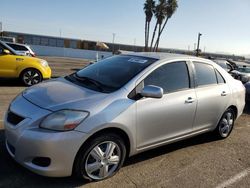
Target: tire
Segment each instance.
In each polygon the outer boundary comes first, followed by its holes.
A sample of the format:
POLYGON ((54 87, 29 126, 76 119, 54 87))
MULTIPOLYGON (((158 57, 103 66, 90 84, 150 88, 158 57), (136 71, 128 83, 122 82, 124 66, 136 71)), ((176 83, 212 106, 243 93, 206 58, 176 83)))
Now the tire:
POLYGON ((234 125, 235 118, 235 114, 234 110, 230 109, 229 109, 225 111, 220 120, 217 126, 217 127, 214 132, 215 132, 215 136, 219 139, 224 139, 228 137, 231 133, 233 129, 234 125))
POLYGON ((109 133, 104 135, 100 135, 92 139, 82 146, 76 157, 74 165, 73 174, 75 176, 82 179, 82 178, 91 180, 95 181, 99 181, 110 177, 114 175, 120 169, 124 162, 126 154, 126 148, 123 139, 119 136, 115 134, 109 133))
POLYGON ((27 69, 25 70, 21 73, 20 78, 22 82, 25 86, 30 86, 40 83, 43 79, 42 75, 38 70, 34 69, 27 69))

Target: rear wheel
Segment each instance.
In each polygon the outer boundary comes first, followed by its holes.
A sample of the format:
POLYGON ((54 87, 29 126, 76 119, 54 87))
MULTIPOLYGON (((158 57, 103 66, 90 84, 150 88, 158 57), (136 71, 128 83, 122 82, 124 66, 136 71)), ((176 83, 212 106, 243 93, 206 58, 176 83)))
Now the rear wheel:
POLYGON ((102 180, 108 178, 112 176, 120 169, 124 162, 126 154, 126 148, 123 140, 120 136, 113 134, 109 133, 109 134, 101 136, 94 138, 84 145, 77 155, 76 160, 74 166, 74 172, 77 177, 84 178, 96 181, 102 180))
POLYGON ((234 124, 235 118, 235 114, 233 110, 231 109, 226 110, 223 115, 215 131, 216 136, 219 138, 224 139, 222 138, 227 138, 229 136, 232 131, 234 124))
POLYGON ((24 85, 25 84, 27 86, 32 86, 32 85, 40 83, 42 80, 43 79, 41 74, 38 70, 34 69, 27 69, 23 71, 20 77, 20 78, 24 85))

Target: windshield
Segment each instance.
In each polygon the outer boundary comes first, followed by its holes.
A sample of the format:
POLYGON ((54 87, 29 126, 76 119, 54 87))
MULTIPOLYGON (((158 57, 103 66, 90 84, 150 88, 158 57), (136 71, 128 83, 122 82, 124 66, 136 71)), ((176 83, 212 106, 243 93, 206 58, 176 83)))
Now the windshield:
POLYGON ((157 59, 142 57, 126 55, 121 55, 117 56, 114 56, 98 62, 87 67, 77 72, 74 76, 79 82, 86 83, 84 86, 90 88, 90 84, 92 89, 97 90, 103 92, 112 92, 120 88, 126 84, 130 80, 139 73, 151 64, 158 60, 157 59))
POLYGON ((245 73, 250 73, 250 67, 242 67, 237 69, 239 70, 237 71, 245 73))

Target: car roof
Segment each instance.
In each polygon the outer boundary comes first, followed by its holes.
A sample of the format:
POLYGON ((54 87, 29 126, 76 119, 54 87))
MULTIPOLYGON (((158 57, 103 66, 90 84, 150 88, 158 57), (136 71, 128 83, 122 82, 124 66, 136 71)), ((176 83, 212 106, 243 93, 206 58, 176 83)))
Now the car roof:
POLYGON ((15 55, 18 55, 16 51, 12 48, 9 46, 4 42, 0 40, 0 45, 4 46, 6 48, 10 51, 15 55))
POLYGON ((6 42, 4 43, 9 44, 10 44, 22 46, 27 47, 29 45, 18 43, 6 42))
MULTIPOLYGON (((180 54, 171 53, 155 52, 136 52, 132 53, 129 53, 125 55, 130 55, 144 57, 152 58, 160 60, 170 60, 174 59, 172 60, 179 59, 189 59, 204 61, 204 60, 207 61, 206 59, 193 56, 180 54)), ((210 60, 209 62, 211 62, 210 60)))

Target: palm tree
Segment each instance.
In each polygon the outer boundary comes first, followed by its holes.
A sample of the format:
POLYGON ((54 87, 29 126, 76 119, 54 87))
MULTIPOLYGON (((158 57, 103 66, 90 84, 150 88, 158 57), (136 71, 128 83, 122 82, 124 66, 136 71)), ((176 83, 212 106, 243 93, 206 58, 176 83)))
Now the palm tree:
POLYGON ((154 51, 157 51, 158 49, 160 38, 161 35, 168 21, 172 16, 174 14, 178 7, 178 3, 177 0, 168 0, 167 3, 167 4, 164 11, 166 18, 164 23, 163 26, 158 34, 158 38, 157 39, 154 47, 154 51))
POLYGON ((145 23, 145 51, 148 51, 148 43, 149 39, 150 23, 152 18, 155 10, 155 1, 153 0, 146 0, 146 2, 144 4, 144 11, 146 16, 145 23))
POLYGON ((166 0, 159 0, 159 2, 156 6, 155 10, 155 14, 154 14, 156 18, 157 21, 154 29, 153 35, 151 40, 150 51, 152 51, 153 44, 155 36, 156 31, 158 26, 159 26, 159 30, 158 34, 161 30, 161 26, 163 21, 165 17, 165 15, 164 11, 166 7, 166 0))

